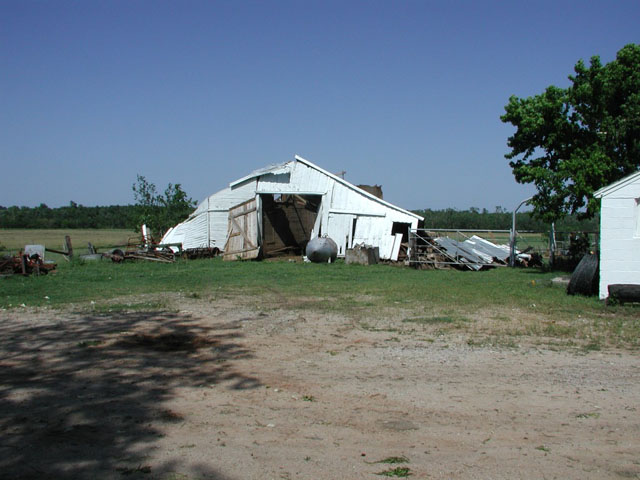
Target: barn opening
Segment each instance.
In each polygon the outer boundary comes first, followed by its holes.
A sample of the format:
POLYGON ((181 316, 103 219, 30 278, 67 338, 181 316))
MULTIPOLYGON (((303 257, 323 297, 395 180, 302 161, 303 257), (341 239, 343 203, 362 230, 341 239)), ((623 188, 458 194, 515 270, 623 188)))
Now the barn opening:
POLYGON ((271 257, 283 255, 298 255, 303 253, 310 238, 313 227, 315 223, 321 202, 322 195, 272 194, 261 194, 262 212, 262 256, 271 257))
POLYGON ((394 235, 401 233, 402 235, 402 243, 408 243, 409 231, 412 225, 409 223, 397 222, 393 222, 391 234, 394 235))

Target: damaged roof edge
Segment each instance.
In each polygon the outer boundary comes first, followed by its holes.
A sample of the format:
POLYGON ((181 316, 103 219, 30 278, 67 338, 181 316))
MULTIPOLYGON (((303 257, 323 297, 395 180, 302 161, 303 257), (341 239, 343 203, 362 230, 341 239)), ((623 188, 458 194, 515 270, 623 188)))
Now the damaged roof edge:
POLYGON ((268 174, 275 174, 273 175, 290 173, 290 168, 288 164, 291 162, 287 162, 281 164, 271 165, 264 168, 255 170, 248 175, 232 182, 228 186, 232 188, 240 184, 257 177, 268 174))

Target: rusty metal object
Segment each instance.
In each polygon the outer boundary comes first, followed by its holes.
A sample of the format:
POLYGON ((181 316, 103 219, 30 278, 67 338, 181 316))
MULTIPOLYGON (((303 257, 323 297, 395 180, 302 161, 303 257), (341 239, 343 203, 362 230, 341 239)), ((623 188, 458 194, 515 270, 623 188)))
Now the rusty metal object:
POLYGON ((0 261, 0 274, 6 275, 19 274, 26 276, 33 274, 38 275, 44 275, 54 271, 57 267, 57 264, 52 262, 45 262, 39 254, 28 255, 22 252, 14 256, 5 256, 0 261))

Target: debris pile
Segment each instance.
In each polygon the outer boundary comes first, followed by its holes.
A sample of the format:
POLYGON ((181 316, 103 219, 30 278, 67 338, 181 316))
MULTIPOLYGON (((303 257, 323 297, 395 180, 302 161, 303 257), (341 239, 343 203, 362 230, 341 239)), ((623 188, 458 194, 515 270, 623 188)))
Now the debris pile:
MULTIPOLYGON (((481 237, 474 235, 463 241, 458 241, 446 236, 438 236, 431 234, 434 232, 421 232, 412 238, 409 263, 413 266, 420 268, 458 268, 478 271, 484 269, 508 265, 510 253, 509 245, 497 245, 481 237)), ((541 265, 541 256, 535 253, 521 252, 516 250, 516 263, 521 266, 534 266, 541 265)))
POLYGON ((14 256, 5 256, 0 259, 0 274, 5 275, 21 274, 26 276, 32 274, 36 275, 47 274, 53 271, 57 268, 57 264, 53 262, 44 260, 44 246, 37 246, 41 248, 41 253, 26 250, 14 256))
POLYGON ((164 263, 173 263, 175 260, 175 254, 170 250, 158 250, 142 248, 138 249, 129 249, 123 250, 119 249, 115 249, 108 253, 96 254, 94 255, 101 255, 102 258, 108 258, 116 263, 120 263, 126 260, 142 260, 159 262, 164 263))
POLYGON ((204 247, 202 248, 195 248, 187 249, 183 250, 181 254, 182 258, 190 259, 190 260, 194 259, 213 258, 220 255, 221 253, 220 249, 216 247, 208 248, 204 247))

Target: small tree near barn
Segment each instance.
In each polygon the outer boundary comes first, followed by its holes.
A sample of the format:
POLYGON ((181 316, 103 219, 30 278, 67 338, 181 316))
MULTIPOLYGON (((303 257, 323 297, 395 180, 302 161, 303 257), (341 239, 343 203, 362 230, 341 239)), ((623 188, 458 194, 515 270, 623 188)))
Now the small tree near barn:
POLYGON ((144 223, 156 235, 160 236, 171 227, 185 220, 193 210, 195 206, 195 202, 182 190, 181 184, 171 184, 170 182, 162 195, 158 193, 155 184, 148 182, 146 178, 141 175, 137 175, 137 180, 132 187, 136 204, 140 210, 137 221, 137 229, 144 223))

